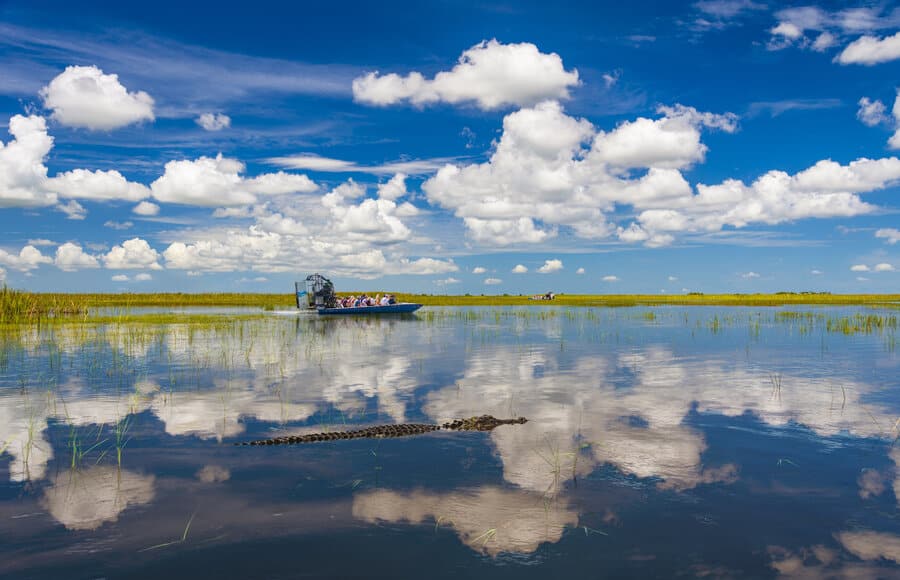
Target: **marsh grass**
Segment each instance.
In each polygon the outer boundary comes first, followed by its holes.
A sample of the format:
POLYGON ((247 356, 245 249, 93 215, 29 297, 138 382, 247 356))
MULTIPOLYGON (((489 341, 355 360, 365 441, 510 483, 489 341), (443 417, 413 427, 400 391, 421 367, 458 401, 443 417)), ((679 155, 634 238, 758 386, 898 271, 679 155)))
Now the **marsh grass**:
POLYGON ((15 290, 4 286, 0 290, 0 324, 30 322, 38 322, 53 319, 83 317, 87 315, 88 309, 86 304, 75 295, 57 294, 39 294, 15 290))

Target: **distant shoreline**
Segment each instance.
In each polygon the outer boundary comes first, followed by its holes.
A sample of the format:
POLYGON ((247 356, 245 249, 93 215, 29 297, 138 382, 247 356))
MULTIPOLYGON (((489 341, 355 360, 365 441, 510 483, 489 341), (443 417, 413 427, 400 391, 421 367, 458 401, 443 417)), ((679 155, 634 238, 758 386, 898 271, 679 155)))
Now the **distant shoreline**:
MULTIPOLYGON (((855 305, 900 306, 900 294, 771 293, 767 294, 704 294, 700 293, 680 294, 560 294, 553 300, 532 300, 530 295, 447 295, 403 293, 388 289, 340 292, 339 295, 357 295, 363 292, 373 296, 380 293, 393 292, 400 302, 416 302, 428 306, 546 306, 601 307, 685 305, 710 306, 855 305)), ((37 297, 62 299, 90 307, 212 306, 281 307, 295 306, 295 299, 292 294, 216 293, 122 293, 84 294, 30 293, 37 297)))

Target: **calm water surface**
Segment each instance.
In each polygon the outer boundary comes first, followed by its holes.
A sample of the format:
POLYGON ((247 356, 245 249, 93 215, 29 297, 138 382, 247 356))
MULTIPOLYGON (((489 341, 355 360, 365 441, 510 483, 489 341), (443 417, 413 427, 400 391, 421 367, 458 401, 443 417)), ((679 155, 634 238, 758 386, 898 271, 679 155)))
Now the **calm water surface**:
POLYGON ((222 312, 215 324, 120 324, 7 329, 0 336, 0 576, 12 578, 307 577, 641 577, 900 577, 900 474, 900 386, 896 340, 897 310, 854 308, 698 308, 564 309, 424 309, 412 318, 322 318, 281 312, 250 320, 222 312), (289 446, 239 447, 232 443, 260 438, 404 422, 434 423, 481 414, 529 418, 528 424, 502 426, 491 432, 441 432, 399 439, 364 439, 289 446))

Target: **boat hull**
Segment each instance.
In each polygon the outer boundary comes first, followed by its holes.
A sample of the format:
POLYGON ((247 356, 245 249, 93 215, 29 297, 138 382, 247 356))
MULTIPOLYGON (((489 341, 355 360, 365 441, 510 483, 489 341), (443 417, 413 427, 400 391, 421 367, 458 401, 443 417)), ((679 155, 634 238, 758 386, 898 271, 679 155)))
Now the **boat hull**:
POLYGON ((380 306, 373 306, 342 308, 321 308, 317 310, 319 315, 376 315, 412 313, 422 307, 422 304, 412 303, 401 303, 397 304, 380 306))

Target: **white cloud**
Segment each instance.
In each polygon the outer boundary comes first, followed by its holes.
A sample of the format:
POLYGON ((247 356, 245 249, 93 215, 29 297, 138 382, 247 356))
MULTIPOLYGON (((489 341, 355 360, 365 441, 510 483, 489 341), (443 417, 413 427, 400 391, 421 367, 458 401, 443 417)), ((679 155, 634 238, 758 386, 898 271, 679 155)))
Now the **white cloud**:
POLYGON ((877 100, 873 101, 866 97, 862 97, 858 102, 859 108, 857 114, 857 118, 866 125, 871 127, 882 123, 889 122, 890 118, 886 114, 886 107, 881 101, 877 100))
POLYGON ((236 281, 239 283, 264 283, 268 281, 268 278, 260 276, 261 277, 247 278, 241 278, 236 281))
POLYGON ((124 274, 120 274, 116 275, 113 275, 111 278, 112 281, 117 282, 126 282, 130 280, 129 276, 128 276, 124 274))
POLYGON ((876 231, 875 236, 877 238, 884 238, 888 244, 894 245, 900 241, 900 230, 893 228, 883 228, 876 231))
POLYGON ((231 126, 231 118, 227 115, 220 113, 204 113, 194 121, 206 131, 220 131, 231 126))
POLYGON ((758 273, 751 271, 748 272, 740 274, 741 277, 745 279, 753 279, 761 277, 758 273))
POLYGON ((837 37, 829 32, 822 32, 811 45, 811 49, 817 52, 823 52, 837 44, 837 37))
POLYGON ((104 264, 107 269, 162 269, 158 262, 160 257, 159 253, 148 244, 145 240, 136 237, 126 241, 119 245, 114 246, 103 258, 104 264))
MULTIPOLYGON (((344 234, 347 238, 355 240, 367 240, 381 244, 403 241, 410 237, 411 232, 397 214, 398 206, 394 201, 385 198, 373 199, 364 199, 354 206, 352 200, 362 197, 365 193, 364 187, 350 180, 348 182, 335 188, 321 199, 321 203, 330 212, 333 230, 344 234)), ((395 190, 388 194, 396 193, 397 183, 386 188, 395 190)), ((398 181, 402 183, 402 177, 398 181)))
POLYGON ((489 285, 497 285, 502 283, 502 280, 497 278, 492 278, 492 277, 484 280, 484 284, 489 285))
POLYGON ((866 272, 870 271, 870 269, 867 265, 863 264, 857 264, 851 266, 850 270, 856 272, 866 272))
POLYGON ((6 271, 4 268, 0 267, 0 282, 5 282, 6 278, 6 271))
POLYGON ((54 246, 59 244, 48 239, 38 238, 36 239, 30 239, 26 242, 29 244, 37 247, 46 246, 54 246))
POLYGON ((119 222, 111 220, 107 220, 103 225, 108 228, 116 230, 125 230, 130 229, 134 225, 132 221, 119 222))
POLYGON ((439 286, 445 286, 455 284, 462 282, 460 280, 453 277, 449 277, 441 280, 435 280, 434 283, 439 286))
POLYGON ((813 275, 821 275, 824 273, 820 270, 814 269, 809 272, 813 275))
POLYGON ((869 278, 860 276, 859 276, 855 278, 857 279, 855 280, 863 282, 868 281, 869 281, 869 278))
POLYGON ((84 220, 88 211, 75 200, 71 200, 66 204, 61 203, 56 206, 56 209, 66 214, 67 219, 76 220, 84 220))
POLYGON ((145 216, 154 216, 158 214, 160 209, 158 205, 151 202, 146 201, 142 201, 132 209, 132 212, 138 215, 145 216))
POLYGON ((528 268, 522 264, 518 264, 513 268, 511 272, 515 274, 523 274, 528 272, 528 268))
POLYGON ((57 193, 62 197, 101 201, 106 200, 117 200, 137 201, 150 197, 150 190, 146 186, 129 181, 117 171, 91 171, 83 169, 76 169, 60 174, 47 180, 46 187, 57 193))
POLYGON ((554 53, 542 53, 531 43, 503 44, 493 40, 482 42, 463 52, 457 65, 450 71, 439 72, 432 80, 426 79, 421 73, 413 72, 404 77, 393 73, 384 75, 375 72, 353 79, 353 92, 355 101, 371 105, 384 106, 408 101, 417 106, 440 102, 455 104, 473 101, 480 109, 491 110, 510 105, 527 106, 546 99, 565 99, 569 97, 569 88, 580 85, 577 71, 566 72, 560 57, 554 53))
POLYGON ((669 282, 673 282, 678 280, 678 278, 670 275, 667 279, 668 279, 669 282))
POLYGON ((548 259, 537 271, 540 273, 545 274, 559 271, 563 269, 563 264, 561 260, 557 259, 548 259))
POLYGON ((487 272, 486 268, 479 266, 472 268, 472 273, 475 274, 483 274, 487 272))
POLYGON ((607 275, 602 277, 602 281, 609 282, 617 282, 620 280, 617 276, 613 275, 607 275))
POLYGON ((841 64, 859 64, 868 66, 900 59, 900 31, 894 35, 883 38, 865 35, 861 37, 847 46, 834 60, 841 64))
POLYGON ((737 24, 743 14, 752 11, 765 10, 767 6, 750 0, 699 0, 692 5, 703 14, 693 22, 693 29, 700 31, 715 29, 721 30, 737 24))
POLYGON ((278 166, 294 169, 328 172, 358 172, 378 175, 402 173, 409 175, 421 175, 433 172, 454 158, 439 158, 412 160, 403 160, 388 162, 378 165, 365 166, 349 161, 323 157, 308 153, 295 155, 269 158, 267 161, 278 166))
POLYGON ((835 62, 846 64, 853 62, 871 64, 870 60, 885 57, 876 55, 880 52, 890 52, 890 47, 879 46, 890 39, 882 39, 868 35, 858 38, 859 33, 872 32, 885 29, 895 29, 900 23, 900 11, 894 10, 885 14, 883 6, 848 8, 830 12, 815 6, 803 6, 784 9, 775 13, 778 24, 770 30, 771 37, 767 47, 771 50, 780 50, 791 46, 821 52, 845 42, 850 38, 857 38, 835 58, 835 62))
POLYGON ((85 253, 80 246, 70 242, 60 245, 57 249, 54 264, 61 270, 69 272, 81 269, 96 268, 100 267, 98 260, 93 256, 85 253))
POLYGON ((42 264, 49 264, 54 261, 50 258, 43 255, 38 249, 31 245, 27 245, 22 248, 18 254, 12 254, 0 249, 0 264, 22 272, 28 272, 37 268, 42 264))
POLYGON ((42 117, 15 115, 9 121, 9 132, 14 138, 5 144, 0 141, 0 207, 35 207, 52 205, 57 202, 57 196, 45 188, 47 176, 47 168, 44 164, 44 160, 53 146, 53 138, 47 134, 46 122, 42 117))
POLYGON ((896 270, 893 265, 889 263, 880 263, 874 266, 874 272, 892 272, 896 270))
POLYGON ((678 232, 716 232, 727 226, 742 228, 755 223, 775 224, 800 219, 860 215, 876 209, 861 200, 858 194, 887 187, 900 180, 900 160, 894 157, 874 160, 862 158, 844 165, 826 159, 794 175, 772 170, 749 185, 733 178, 716 185, 697 184, 696 193, 679 170, 704 159, 707 147, 699 140, 701 127, 735 130, 735 116, 705 113, 680 105, 658 108, 662 118, 627 121, 610 132, 596 131, 589 121, 567 116, 557 102, 546 102, 505 116, 502 134, 488 162, 465 165, 447 164, 421 186, 430 203, 452 210, 464 222, 469 238, 486 246, 538 243, 557 235, 560 227, 568 228, 577 238, 600 239, 615 235, 622 241, 656 247, 673 243, 678 232), (629 205, 638 218, 624 227, 609 223, 607 215, 629 205))
POLYGON ((382 199, 394 201, 399 198, 405 196, 407 193, 405 182, 407 176, 403 173, 397 173, 388 181, 378 186, 377 191, 378 197, 382 199))
POLYGON ((74 169, 49 178, 45 161, 55 141, 47 132, 46 121, 42 117, 15 115, 10 119, 9 130, 14 139, 5 144, 0 143, 0 207, 34 207, 55 205, 60 197, 72 199, 69 203, 56 206, 60 210, 68 214, 71 219, 83 219, 87 211, 74 199, 101 201, 121 199, 135 201, 148 197, 151 191, 144 185, 128 181, 117 170, 95 171, 83 169, 74 169))
POLYGON ((255 220, 254 224, 244 229, 220 228, 187 231, 182 235, 169 235, 170 246, 163 252, 167 268, 201 271, 229 272, 234 271, 289 272, 324 269, 337 276, 372 278, 390 274, 413 274, 422 275, 445 274, 459 270, 454 261, 429 258, 412 259, 403 255, 401 246, 429 243, 427 239, 411 240, 411 230, 402 222, 402 216, 408 214, 404 204, 398 205, 391 200, 366 198, 366 188, 351 180, 336 187, 323 197, 293 196, 273 199, 265 203, 228 213, 255 220))
POLYGON ((577 276, 578 275, 582 275, 585 274, 585 270, 583 267, 579 267, 576 271, 577 276))
POLYGON ((138 273, 134 278, 135 281, 148 281, 152 280, 152 275, 148 273, 138 273))
POLYGON ((692 108, 677 105, 673 107, 659 107, 658 112, 664 114, 662 118, 654 120, 640 118, 632 122, 625 122, 609 133, 599 132, 595 138, 592 150, 597 159, 613 166, 624 168, 651 167, 676 169, 687 167, 704 160, 707 148, 700 140, 699 127, 717 128, 730 133, 736 130, 736 116, 732 114, 720 115, 699 112, 692 108))
POLYGON ((165 173, 151 184, 153 198, 163 202, 210 207, 221 207, 245 205, 256 203, 258 195, 280 195, 290 193, 308 193, 316 190, 317 186, 307 176, 280 172, 260 175, 254 178, 245 178, 240 175, 245 169, 244 164, 237 160, 223 157, 220 153, 215 159, 203 156, 195 160, 169 161, 165 166, 165 173))
POLYGON ((153 100, 146 92, 128 92, 115 74, 106 74, 95 66, 69 66, 39 92, 45 107, 53 111, 52 118, 65 126, 84 128, 91 130, 110 130, 138 122, 154 120, 153 100))

